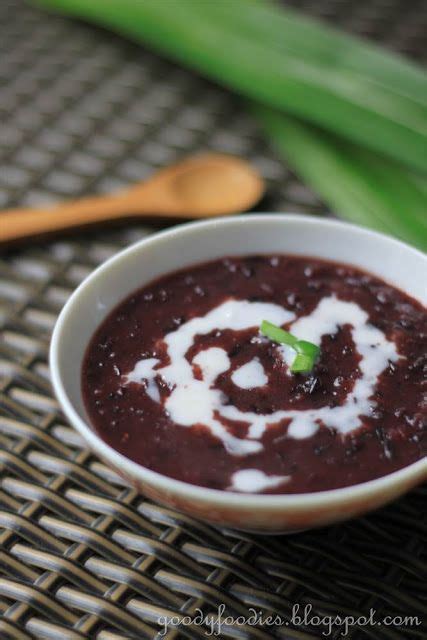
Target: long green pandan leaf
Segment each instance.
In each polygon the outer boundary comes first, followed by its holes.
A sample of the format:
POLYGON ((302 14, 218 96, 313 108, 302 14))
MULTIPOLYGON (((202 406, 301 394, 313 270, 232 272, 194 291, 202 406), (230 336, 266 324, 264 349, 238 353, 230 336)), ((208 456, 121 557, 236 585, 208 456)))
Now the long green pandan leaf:
POLYGON ((329 134, 299 120, 262 106, 257 106, 253 108, 266 131, 297 173, 322 196, 332 209, 351 221, 394 235, 423 250, 427 251, 427 193, 424 183, 395 163, 353 144, 339 140, 329 134))
MULTIPOLYGON (((204 11, 219 15, 230 24, 242 31, 249 37, 262 40, 286 55, 295 56, 323 68, 347 74, 349 78, 354 74, 358 74, 367 82, 378 84, 389 89, 399 95, 406 96, 425 106, 427 99, 427 75, 424 70, 398 54, 386 51, 368 41, 353 37, 338 30, 299 14, 288 8, 282 7, 267 0, 218 0, 203 3, 204 11)), ((193 0, 196 9, 200 4, 200 0, 193 0)))
POLYGON ((38 0, 39 4, 66 12, 112 28, 150 46, 246 96, 272 107, 282 109, 395 159, 421 172, 427 172, 427 91, 420 72, 410 65, 385 54, 373 53, 370 47, 362 54, 363 45, 348 37, 348 53, 346 53, 346 36, 335 36, 328 48, 329 30, 319 25, 315 25, 256 0, 214 0, 38 0), (276 15, 277 27, 269 34, 275 22, 276 15), (360 53, 361 61, 356 60, 360 53))

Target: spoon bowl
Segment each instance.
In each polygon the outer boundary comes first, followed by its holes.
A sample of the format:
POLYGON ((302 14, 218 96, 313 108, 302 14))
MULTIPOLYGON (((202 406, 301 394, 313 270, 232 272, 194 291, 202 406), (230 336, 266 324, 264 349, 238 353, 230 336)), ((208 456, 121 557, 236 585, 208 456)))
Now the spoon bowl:
POLYGON ((180 169, 169 183, 178 203, 180 202, 184 212, 189 211, 192 217, 200 217, 220 215, 247 209, 259 200, 264 190, 263 182, 258 173, 246 162, 235 157, 220 155, 211 155, 202 162, 190 163, 186 166, 181 165, 180 169))

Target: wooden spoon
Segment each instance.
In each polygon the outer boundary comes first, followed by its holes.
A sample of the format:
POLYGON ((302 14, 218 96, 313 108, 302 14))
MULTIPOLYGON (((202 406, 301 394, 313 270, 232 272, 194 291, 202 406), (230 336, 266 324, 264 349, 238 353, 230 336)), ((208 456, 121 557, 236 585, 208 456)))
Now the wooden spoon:
POLYGON ((0 212, 0 243, 10 242, 122 218, 140 217, 157 218, 198 218, 235 213, 252 207, 260 198, 265 190, 262 178, 247 162, 232 156, 210 153, 188 158, 175 165, 157 172, 148 181, 139 183, 114 195, 90 197, 41 209, 13 209, 0 212))

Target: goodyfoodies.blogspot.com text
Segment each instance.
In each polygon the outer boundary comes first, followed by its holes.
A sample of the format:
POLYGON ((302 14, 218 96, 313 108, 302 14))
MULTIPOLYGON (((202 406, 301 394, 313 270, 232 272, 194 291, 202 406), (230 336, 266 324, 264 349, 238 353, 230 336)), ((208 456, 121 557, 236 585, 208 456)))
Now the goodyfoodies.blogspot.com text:
POLYGON ((261 628, 287 627, 302 628, 315 628, 325 637, 329 637, 338 630, 343 638, 349 635, 352 628, 375 627, 388 627, 397 630, 411 627, 415 628, 422 626, 422 621, 417 615, 392 615, 380 616, 375 609, 371 608, 368 615, 353 616, 349 615, 324 615, 314 613, 312 604, 302 605, 295 603, 292 608, 291 614, 286 618, 279 615, 266 615, 253 608, 248 609, 249 616, 238 616, 226 615, 226 604, 221 604, 215 613, 205 614, 200 609, 196 609, 194 615, 160 616, 157 621, 161 628, 160 635, 164 637, 170 628, 188 626, 199 626, 204 627, 206 636, 219 636, 223 633, 240 626, 251 626, 261 628))

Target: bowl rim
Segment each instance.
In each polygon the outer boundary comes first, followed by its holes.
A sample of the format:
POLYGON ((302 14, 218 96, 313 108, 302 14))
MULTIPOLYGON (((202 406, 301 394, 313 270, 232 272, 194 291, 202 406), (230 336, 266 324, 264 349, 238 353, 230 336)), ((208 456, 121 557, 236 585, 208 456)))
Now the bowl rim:
POLYGON ((120 453, 104 441, 78 413, 69 397, 62 379, 59 362, 62 335, 66 329, 67 318, 78 301, 81 294, 88 284, 105 275, 113 268, 115 264, 144 249, 144 246, 163 238, 173 238, 196 228, 208 228, 231 224, 256 223, 267 221, 298 223, 304 226, 312 224, 320 225, 326 228, 340 228, 365 237, 372 236, 389 243, 390 247, 403 248, 427 262, 427 256, 417 249, 382 233, 340 220, 320 218, 310 215, 294 213, 259 213, 242 216, 230 216, 176 225, 143 238, 116 253, 92 271, 73 292, 59 314, 52 334, 49 353, 49 362, 54 393, 65 415, 95 453, 112 464, 115 469, 123 470, 124 475, 132 476, 142 483, 147 482, 150 486, 165 492, 170 495, 178 494, 182 497, 210 503, 223 507, 268 509, 273 508, 299 507, 303 508, 341 503, 348 499, 355 500, 377 492, 415 477, 424 469, 427 478, 427 457, 423 458, 387 475, 368 481, 335 489, 304 493, 288 494, 274 494, 244 493, 207 488, 172 478, 147 468, 120 453))

